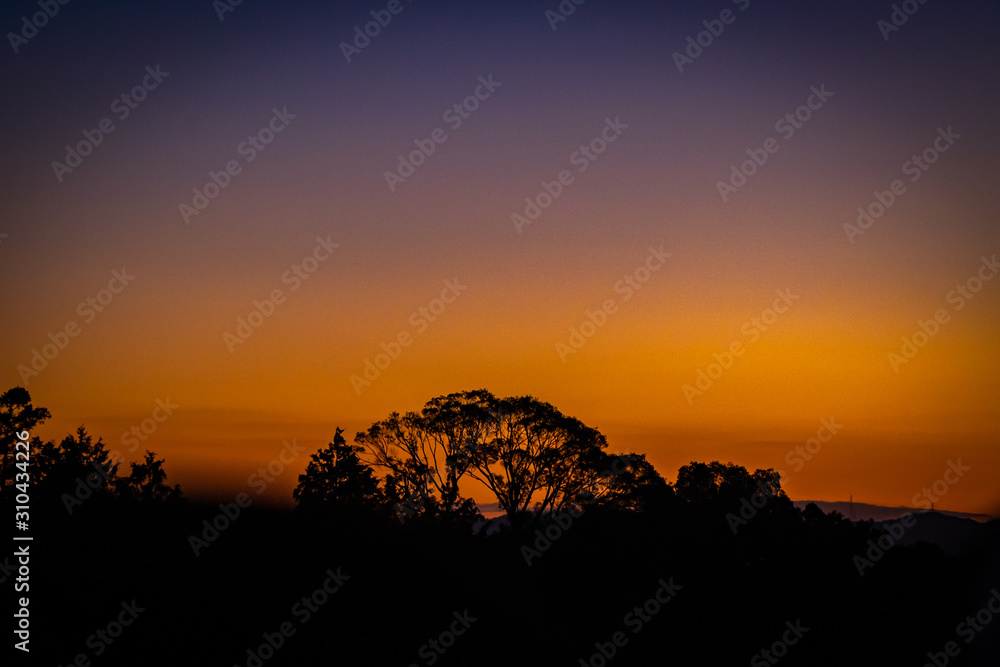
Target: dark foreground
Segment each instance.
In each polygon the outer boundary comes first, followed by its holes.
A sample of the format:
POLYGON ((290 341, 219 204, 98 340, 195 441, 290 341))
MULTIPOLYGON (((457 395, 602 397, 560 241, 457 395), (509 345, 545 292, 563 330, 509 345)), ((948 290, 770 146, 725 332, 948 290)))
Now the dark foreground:
MULTIPOLYGON (((718 509, 683 504, 653 512, 589 511, 582 516, 544 524, 549 533, 472 535, 463 528, 437 524, 378 525, 320 515, 245 509, 212 539, 203 522, 219 515, 219 507, 124 507, 95 500, 69 517, 63 512, 34 516, 30 566, 31 664, 62 665, 477 665, 934 665, 997 665, 1000 643, 1000 601, 992 592, 1000 588, 1000 521, 982 526, 982 540, 960 556, 947 556, 937 545, 893 546, 864 563, 877 529, 816 510, 753 518, 734 535, 718 509), (196 557, 190 535, 204 539, 196 557)), ((12 600, 13 572, 3 584, 12 600)))

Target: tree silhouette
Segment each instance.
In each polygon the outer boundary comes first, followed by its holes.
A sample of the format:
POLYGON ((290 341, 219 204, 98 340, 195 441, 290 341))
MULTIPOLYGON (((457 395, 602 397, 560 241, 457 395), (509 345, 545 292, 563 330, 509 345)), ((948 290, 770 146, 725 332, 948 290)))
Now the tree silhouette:
MULTIPOLYGON (((356 441, 371 453, 374 465, 386 469, 386 492, 418 513, 440 513, 446 516, 470 511, 474 501, 460 497, 460 483, 465 476, 480 482, 493 492, 513 528, 530 523, 542 514, 582 506, 604 495, 611 480, 602 474, 606 461, 602 456, 607 444, 603 434, 560 412, 553 406, 529 396, 499 399, 485 389, 451 394, 430 399, 420 413, 393 414, 358 435, 356 441)), ((617 483, 623 489, 624 479, 617 483)))
MULTIPOLYGON (((531 664, 556 664, 580 659, 576 647, 588 647, 630 621, 594 622, 592 609, 635 609, 625 618, 652 618, 664 632, 647 633, 629 649, 636 665, 685 660, 693 664, 733 664, 774 643, 788 622, 819 628, 844 619, 844 633, 815 632, 793 649, 795 665, 857 664, 858 649, 841 650, 845 635, 866 651, 882 646, 877 662, 888 665, 899 654, 916 664, 927 645, 939 647, 954 638, 955 615, 968 608, 967 586, 983 581, 974 569, 997 544, 984 542, 972 556, 949 556, 931 544, 894 544, 883 557, 883 533, 870 522, 853 522, 811 504, 799 512, 786 497, 774 470, 749 470, 729 462, 691 463, 678 470, 676 485, 667 484, 644 455, 608 453, 601 434, 532 397, 499 399, 484 390, 436 397, 417 414, 393 415, 358 436, 359 443, 378 437, 396 466, 381 479, 365 460, 365 447, 345 440, 343 429, 310 458, 293 494, 299 513, 293 518, 285 510, 235 504, 178 506, 179 488, 168 486, 165 462, 149 451, 125 474, 111 460, 104 444, 81 427, 60 441, 33 448, 32 530, 51 547, 42 553, 66 555, 31 587, 38 600, 87 599, 57 620, 67 632, 32 650, 51 651, 52 662, 81 649, 79 638, 96 630, 92 611, 155 600, 157 620, 144 626, 167 638, 183 633, 189 625, 216 626, 240 643, 201 647, 200 659, 221 662, 247 648, 239 638, 261 613, 286 616, 289 597, 312 591, 344 561, 352 593, 323 609, 326 627, 344 629, 334 636, 320 628, 284 645, 282 658, 298 665, 333 651, 352 664, 407 664, 424 637, 438 637, 458 608, 514 623, 483 623, 459 641, 448 657, 461 664, 531 664), (471 530, 476 508, 457 493, 487 474, 519 524, 516 531, 471 530), (386 600, 422 620, 396 643, 375 620, 385 615, 386 600), (677 582, 682 598, 656 612, 635 605, 677 582), (550 632, 554 618, 568 642, 537 642, 550 632), (586 517, 542 513, 575 506, 586 509, 586 517), (197 555, 212 542, 211 557, 192 562, 190 548, 197 555), (904 645, 910 637, 928 639, 912 652, 904 645), (226 530, 239 515, 239 528, 226 530)), ((45 418, 25 393, 2 402, 7 437, 21 412, 45 418)), ((130 645, 139 653, 149 644, 138 635, 113 649, 133 662, 130 645)), ((12 577, 20 563, 0 557, 0 579, 12 577)), ((317 609, 315 592, 291 609, 317 609)), ((996 522, 980 535, 998 535, 996 522)))
POLYGON ((378 481, 371 468, 360 459, 359 454, 364 451, 363 447, 348 444, 343 436, 343 429, 338 427, 333 440, 328 446, 312 455, 304 474, 299 476, 299 482, 293 493, 293 497, 300 507, 307 509, 322 509, 342 514, 359 515, 384 513, 387 503, 385 493, 379 488, 378 481))
MULTIPOLYGON (((15 479, 15 446, 18 440, 17 433, 28 432, 52 416, 46 408, 37 408, 32 405, 29 392, 23 387, 18 386, 5 391, 0 397, 0 497, 4 497, 8 492, 15 479)), ((30 463, 31 468, 35 465, 35 455, 41 443, 41 439, 34 435, 30 463)))
POLYGON ((601 452, 602 462, 598 465, 602 471, 601 476, 602 483, 593 501, 598 505, 620 510, 637 511, 648 511, 667 508, 675 498, 674 489, 646 459, 645 455, 632 454, 615 456, 601 452))
MULTIPOLYGON (((31 440, 30 465, 32 495, 41 502, 54 502, 61 498, 64 507, 72 513, 72 508, 93 496, 147 503, 174 501, 181 499, 180 486, 167 486, 163 459, 156 459, 154 452, 146 452, 143 462, 131 463, 131 474, 125 477, 118 477, 119 463, 112 460, 108 450, 100 437, 96 442, 82 424, 74 434, 68 434, 58 445, 52 441, 44 442, 36 435, 31 440)), ((0 463, 2 467, 0 497, 9 492, 16 468, 12 465, 18 432, 29 431, 52 416, 47 409, 33 407, 28 391, 21 387, 15 387, 0 395, 0 463)))
POLYGON ((74 434, 67 435, 57 447, 52 441, 46 442, 34 455, 37 464, 36 487, 44 495, 58 496, 74 493, 75 488, 83 488, 81 484, 90 486, 97 495, 105 496, 114 495, 117 473, 120 464, 111 462, 110 454, 100 437, 96 443, 82 424, 74 434))
MULTIPOLYGON (((483 483, 496 495, 499 505, 506 513, 512 527, 518 527, 547 512, 556 512, 579 507, 603 494, 606 479, 601 474, 604 461, 600 455, 607 445, 603 435, 574 418, 565 416, 552 405, 529 396, 500 399, 488 395, 488 409, 484 415, 479 404, 473 404, 472 420, 480 419, 482 435, 470 449, 472 464, 469 476, 483 483)), ((460 403, 465 396, 460 394, 452 400, 460 403)))
POLYGON ((394 412, 386 419, 375 423, 365 432, 358 433, 355 441, 367 449, 373 459, 373 464, 387 470, 387 489, 393 498, 420 513, 438 513, 446 515, 468 514, 476 505, 473 500, 460 497, 459 481, 471 465, 471 453, 474 442, 464 430, 462 424, 450 423, 449 414, 433 412, 432 401, 422 414, 410 413, 403 415, 394 412))
POLYGON ((680 468, 675 488, 677 495, 683 500, 698 504, 722 502, 729 503, 760 493, 769 498, 787 498, 780 485, 780 475, 772 469, 757 469, 752 475, 746 468, 730 463, 723 464, 718 461, 707 463, 693 462, 680 468))
POLYGON ((142 462, 132 462, 130 475, 126 477, 121 477, 115 480, 115 491, 119 497, 125 499, 146 504, 153 504, 175 502, 181 499, 181 491, 179 485, 171 487, 165 483, 167 475, 163 467, 166 459, 156 459, 154 452, 146 451, 142 462))

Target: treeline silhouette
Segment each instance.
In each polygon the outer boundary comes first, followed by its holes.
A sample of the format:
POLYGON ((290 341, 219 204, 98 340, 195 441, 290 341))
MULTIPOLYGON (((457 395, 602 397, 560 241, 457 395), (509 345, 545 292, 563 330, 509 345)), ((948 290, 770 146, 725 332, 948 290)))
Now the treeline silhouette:
POLYGON ((157 459, 154 452, 146 451, 141 461, 131 463, 128 475, 119 473, 124 459, 120 452, 108 450, 100 437, 96 443, 83 425, 73 434, 69 434, 57 444, 53 441, 43 443, 38 436, 32 436, 29 459, 19 466, 14 447, 20 433, 28 434, 51 417, 49 410, 33 406, 28 390, 22 387, 14 387, 0 395, 0 440, 2 447, 0 458, 0 498, 8 500, 16 496, 18 483, 27 484, 33 497, 43 503, 57 497, 69 513, 91 499, 150 504, 181 502, 182 496, 179 486, 167 486, 163 459, 157 459))
MULTIPOLYGON (((685 464, 671 484, 640 454, 612 454, 600 432, 532 397, 500 398, 481 390, 433 398, 419 413, 391 414, 348 443, 339 427, 329 445, 313 454, 294 492, 295 510, 260 509, 234 502, 208 506, 182 499, 179 487, 167 485, 163 461, 150 452, 125 475, 107 448, 81 428, 58 444, 34 441, 31 460, 32 658, 66 666, 84 658, 93 664, 292 665, 729 665, 924 665, 951 640, 962 645, 947 665, 988 665, 1000 621, 966 646, 955 634, 956 625, 987 600, 997 560, 997 521, 983 528, 991 538, 959 559, 930 544, 892 545, 860 574, 857 563, 885 533, 871 522, 854 522, 814 506, 798 510, 781 489, 778 473, 716 462, 685 464), (476 483, 494 495, 502 516, 487 521, 466 494, 476 483), (143 612, 115 638, 103 633, 132 600, 143 612), (73 504, 81 478, 92 494, 73 504)), ((4 508, 16 493, 15 435, 43 423, 50 413, 32 405, 27 391, 17 386, 0 396, 4 508)), ((5 558, 0 573, 10 587, 17 573, 5 558)))

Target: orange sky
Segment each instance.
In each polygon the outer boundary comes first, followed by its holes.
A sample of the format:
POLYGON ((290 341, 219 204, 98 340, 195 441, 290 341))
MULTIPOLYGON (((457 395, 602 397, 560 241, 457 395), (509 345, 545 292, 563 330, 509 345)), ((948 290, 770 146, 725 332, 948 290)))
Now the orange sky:
MULTIPOLYGON (((123 431, 151 416, 157 399, 169 399, 180 406, 149 438, 147 446, 167 457, 172 478, 193 493, 224 497, 246 483, 247 475, 278 456, 283 440, 297 439, 311 452, 328 442, 337 425, 352 434, 394 410, 416 410, 433 395, 485 386, 499 395, 532 394, 602 430, 615 450, 645 452, 669 480, 688 460, 729 460, 750 467, 776 467, 788 473, 786 488, 793 498, 845 499, 904 506, 959 458, 973 469, 937 507, 976 512, 996 512, 997 474, 996 361, 997 291, 984 291, 957 313, 913 360, 894 373, 886 357, 913 328, 906 324, 944 307, 949 284, 894 304, 865 303, 862 278, 838 288, 789 267, 781 284, 779 261, 754 268, 730 289, 690 288, 703 283, 706 266, 682 246, 627 303, 613 290, 616 281, 646 258, 641 248, 580 288, 581 296, 561 302, 553 297, 557 284, 532 290, 527 281, 501 296, 499 280, 469 269, 453 271, 468 288, 423 333, 410 323, 410 314, 439 296, 442 284, 430 279, 406 289, 369 286, 367 299, 386 304, 365 327, 342 328, 342 322, 368 320, 362 298, 338 301, 352 270, 335 255, 241 346, 229 354, 220 336, 240 310, 212 313, 213 293, 171 304, 169 292, 146 291, 143 304, 125 290, 119 311, 109 309, 29 385, 36 401, 55 413, 41 434, 51 438, 82 423, 117 448, 123 431), (563 363, 554 347, 608 298, 621 306, 585 345, 563 363), (410 332, 414 340, 359 396, 349 381, 402 330, 410 332), (801 297, 753 342, 739 330, 774 302, 773 286, 786 284, 801 297), (682 391, 737 339, 746 349, 702 395, 689 402, 682 391), (785 460, 789 452, 816 434, 825 417, 844 426, 798 473, 785 460), (216 336, 183 320, 214 319, 216 336)), ((285 502, 307 459, 303 455, 268 489, 268 496, 285 502)), ((722 273, 739 271, 739 260, 716 267, 722 273)), ((974 254, 964 273, 971 276, 978 263, 974 254)), ((263 294, 271 284, 264 280, 254 294, 263 294)))
MULTIPOLYGON (((687 69, 680 74, 670 56, 706 19, 694 8, 588 5, 555 31, 539 15, 443 16, 416 7, 348 64, 335 44, 359 21, 348 9, 323 8, 313 14, 245 5, 219 26, 128 10, 111 25, 100 11, 75 19, 102 29, 149 24, 86 51, 54 22, 10 68, 11 87, 33 93, 3 112, 6 127, 18 128, 5 158, 0 302, 7 317, 0 357, 0 384, 24 384, 23 366, 69 324, 80 329, 27 384, 35 403, 54 413, 37 435, 57 439, 82 423, 114 448, 167 397, 180 406, 143 443, 167 459, 168 474, 192 496, 226 499, 293 439, 315 452, 342 426, 350 436, 393 411, 417 410, 433 396, 483 387, 500 396, 531 394, 607 434, 612 450, 645 452, 668 480, 691 459, 784 469, 791 497, 906 505, 959 459, 972 468, 936 507, 1000 515, 1000 379, 1000 280, 985 281, 971 300, 948 295, 999 252, 995 66, 994 6, 926 6, 905 30, 883 41, 871 6, 787 11, 755 5, 687 69), (74 171, 58 182, 50 165, 109 112, 109 103, 159 61, 170 74, 74 171), (188 225, 178 209, 270 121, 276 108, 295 117, 188 225), (769 138, 778 138, 778 151, 724 201, 716 185, 769 138), (449 136, 392 192, 384 174, 440 126, 449 136), (568 168, 574 179, 532 224, 517 231, 510 218, 568 168), (899 178, 906 186, 884 215, 852 243, 843 229, 899 178), (942 308, 948 319, 914 358, 894 371, 888 357, 942 308), (798 472, 784 458, 832 417, 844 427, 798 472), (357 392, 350 380, 402 333, 413 339, 370 385, 357 392), (276 289, 284 300, 231 352, 224 336, 276 289), (683 389, 738 340, 744 352, 703 393, 688 401, 683 389), (960 136, 917 180, 909 180, 905 164, 949 128, 960 136), (614 313, 564 362, 556 348, 609 299, 614 313), (818 85, 834 93, 790 138, 775 123, 804 104, 818 85), (572 158, 615 118, 628 127, 582 172, 572 158), (454 130, 441 113, 466 100, 491 73, 500 85, 454 130), (87 307, 122 267, 136 277, 98 313, 87 307), (754 324, 784 289, 799 297, 765 329, 754 324), (671 255, 638 289, 622 287, 641 278, 652 246, 671 255), (324 258, 301 283, 288 273, 310 256, 324 258), (464 286, 451 304, 433 304, 452 279, 464 286), (313 255, 320 238, 340 247, 313 255), (419 310, 444 307, 430 322, 419 310)), ((307 458, 302 454, 265 491, 269 501, 286 503, 307 458)))

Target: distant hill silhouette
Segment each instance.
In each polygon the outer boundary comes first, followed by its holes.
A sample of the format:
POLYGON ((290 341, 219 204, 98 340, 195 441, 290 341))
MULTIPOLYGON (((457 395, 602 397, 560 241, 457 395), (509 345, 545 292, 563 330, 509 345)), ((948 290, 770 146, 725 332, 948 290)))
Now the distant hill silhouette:
MULTIPOLYGON (((855 521, 873 520, 877 522, 895 520, 907 514, 919 514, 928 513, 924 508, 896 507, 889 507, 857 502, 852 503, 845 501, 838 501, 834 502, 811 500, 794 500, 794 505, 800 509, 804 509, 809 503, 814 503, 826 513, 836 511, 855 521)), ((936 510, 935 513, 952 517, 969 519, 982 523, 986 523, 998 517, 982 514, 936 510)))
MULTIPOLYGON (((924 541, 938 546, 949 555, 963 557, 967 556, 991 534, 996 535, 1000 530, 1000 519, 984 524, 970 519, 952 516, 934 511, 915 514, 916 523, 907 529, 900 540, 900 544, 910 546, 924 541)), ((880 529, 893 521, 887 522, 876 522, 875 526, 880 529)))

